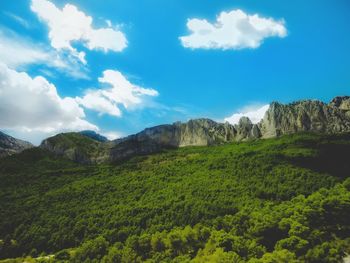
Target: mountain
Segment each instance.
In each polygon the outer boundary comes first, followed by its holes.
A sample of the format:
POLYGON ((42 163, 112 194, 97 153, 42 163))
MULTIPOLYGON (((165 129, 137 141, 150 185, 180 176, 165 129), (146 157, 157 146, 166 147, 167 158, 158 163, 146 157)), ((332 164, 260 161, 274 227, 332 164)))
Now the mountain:
POLYGON ((0 158, 3 157, 22 152, 23 150, 28 149, 34 147, 31 143, 21 140, 12 137, 0 131, 0 158))
POLYGON ((335 98, 328 104, 315 100, 305 100, 287 104, 283 104, 276 102, 271 103, 263 119, 258 124, 253 124, 250 119, 246 117, 242 117, 237 125, 233 125, 226 123, 218 123, 209 119, 199 119, 191 120, 185 123, 177 122, 172 124, 164 125, 148 128, 136 134, 120 139, 111 142, 99 139, 99 135, 92 132, 84 132, 79 135, 66 134, 62 134, 57 137, 47 139, 40 146, 54 152, 58 155, 62 155, 72 160, 85 163, 96 163, 117 161, 137 155, 143 155, 158 152, 170 148, 177 148, 187 146, 206 146, 217 145, 229 142, 236 142, 264 138, 268 138, 301 132, 314 132, 330 134, 342 133, 350 131, 350 97, 344 96, 335 98), (90 148, 86 146, 90 141, 83 138, 82 136, 87 136, 94 140, 90 148), (80 141, 85 141, 84 145, 80 141))
POLYGON ((102 142, 106 142, 109 140, 106 137, 99 134, 94 131, 89 130, 85 130, 85 131, 78 132, 81 134, 97 141, 102 142))
POLYGON ((47 150, 53 153, 57 156, 62 156, 73 161, 86 164, 106 162, 110 159, 109 156, 109 146, 108 142, 102 142, 84 134, 80 133, 70 132, 72 133, 63 133, 46 139, 41 143, 40 148, 47 150))
MULTIPOLYGON (((53 154, 39 147, 0 160, 0 262, 138 262, 297 262, 339 262, 350 253, 350 161, 350 133, 329 135, 316 133, 301 133, 260 140, 250 140, 237 143, 221 143, 222 134, 216 135, 221 144, 201 147, 177 147, 147 156, 137 156, 122 162, 84 165, 53 154), (18 259, 1 261, 1 258, 23 257, 18 259), (29 257, 39 257, 36 261, 29 257)), ((78 147, 80 151, 98 152, 100 143, 78 133, 57 136, 49 140, 67 148, 78 147)), ((241 127, 251 127, 250 123, 243 119, 241 127)), ((173 126, 165 126, 172 132, 173 126)), ((185 129, 187 125, 179 125, 185 129)))
POLYGON ((336 97, 328 104, 315 100, 309 100, 301 101, 285 105, 275 102, 271 104, 263 120, 258 124, 263 138, 267 138, 279 136, 285 134, 292 134, 297 132, 306 131, 318 132, 330 134, 345 132, 350 131, 350 97, 336 97))
POLYGON ((111 160, 116 160, 134 155, 147 154, 160 151, 160 150, 170 148, 175 148, 187 146, 201 146, 216 145, 231 141, 235 138, 236 132, 233 126, 227 123, 224 124, 213 121, 209 119, 198 119, 194 120, 191 120, 185 123, 178 122, 168 125, 162 125, 146 129, 136 134, 114 141, 110 151, 111 155, 111 160))

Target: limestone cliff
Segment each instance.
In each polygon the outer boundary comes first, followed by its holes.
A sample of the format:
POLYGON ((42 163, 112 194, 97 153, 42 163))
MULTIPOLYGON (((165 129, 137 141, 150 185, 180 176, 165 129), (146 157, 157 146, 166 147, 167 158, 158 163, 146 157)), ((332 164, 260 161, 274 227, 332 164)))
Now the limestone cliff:
POLYGON ((343 99, 339 97, 328 104, 315 100, 309 100, 301 101, 285 105, 275 102, 271 104, 263 119, 259 124, 262 137, 267 138, 304 131, 308 131, 326 133, 338 133, 350 131, 350 119, 348 114, 349 104, 349 99, 343 99))
POLYGON ((136 155, 148 154, 156 152, 169 148, 175 148, 187 146, 207 146, 231 142, 273 137, 300 132, 339 133, 346 132, 350 132, 350 97, 336 97, 328 104, 315 100, 308 100, 300 101, 288 104, 283 104, 276 102, 271 103, 263 119, 258 124, 253 124, 250 119, 246 117, 242 117, 237 125, 233 125, 226 123, 218 123, 209 119, 195 119, 184 123, 180 122, 148 128, 136 134, 120 139, 113 141, 104 141, 93 139, 100 137, 92 136, 84 136, 81 134, 72 133, 55 136, 44 141, 41 146, 57 154, 82 163, 97 163, 109 161, 116 161, 136 155))
POLYGON ((115 160, 137 154, 146 154, 158 151, 165 148, 174 148, 188 146, 206 146, 233 141, 237 132, 233 126, 227 123, 224 124, 213 121, 209 119, 195 119, 184 123, 178 122, 168 125, 162 125, 146 129, 139 133, 114 141, 115 145, 111 148, 111 159, 115 160))

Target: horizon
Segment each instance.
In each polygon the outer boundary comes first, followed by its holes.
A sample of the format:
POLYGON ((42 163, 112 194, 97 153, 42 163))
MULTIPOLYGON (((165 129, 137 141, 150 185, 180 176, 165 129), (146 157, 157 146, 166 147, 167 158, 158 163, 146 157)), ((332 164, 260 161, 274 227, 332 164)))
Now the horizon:
POLYGON ((43 139, 62 132, 92 130, 111 139, 123 137, 153 126, 199 118, 208 118, 217 121, 229 120, 232 125, 241 116, 250 114, 254 122, 258 121, 266 107, 273 101, 287 103, 307 99, 315 99, 327 103, 335 97, 349 94, 350 78, 348 71, 350 64, 350 37, 349 18, 346 11, 350 8, 348 1, 297 1, 286 4, 271 0, 264 3, 257 1, 224 1, 217 3, 196 0, 188 4, 185 0, 164 2, 156 0, 139 3, 133 1, 123 2, 106 1, 102 4, 95 1, 68 0, 63 1, 33 0, 17 2, 1 2, 0 31, 0 130, 16 138, 39 144, 43 139))
MULTIPOLYGON (((272 103, 276 102, 279 103, 278 101, 273 101, 268 104, 254 110, 244 110, 241 112, 237 112, 223 120, 213 120, 218 123, 228 123, 232 125, 237 125, 239 121, 242 117, 246 117, 251 120, 253 124, 256 124, 263 120, 264 115, 272 103)), ((128 136, 139 133, 148 128, 170 124, 173 124, 177 122, 185 123, 192 120, 201 119, 207 119, 212 120, 208 118, 204 117, 199 117, 197 118, 192 118, 185 121, 177 121, 170 123, 164 123, 149 127, 146 127, 143 129, 134 133, 127 134, 120 137, 111 138, 104 134, 97 131, 91 130, 85 130, 75 131, 73 130, 69 131, 69 130, 52 134, 47 137, 36 143, 31 142, 34 146, 38 146, 45 140, 51 137, 53 137, 59 134, 69 133, 76 132, 93 132, 98 135, 102 135, 104 137, 109 141, 112 141, 128 137, 128 136)), ((336 96, 327 102, 316 99, 305 99, 294 101, 284 104, 284 105, 296 103, 302 101, 319 101, 325 104, 329 104, 332 100, 338 97, 348 97, 348 95, 344 95, 336 96)), ((8 134, 16 139, 25 140, 21 138, 15 137, 10 134, 8 134)), ((0 128, 0 132, 6 134, 8 133, 4 132, 0 128)))

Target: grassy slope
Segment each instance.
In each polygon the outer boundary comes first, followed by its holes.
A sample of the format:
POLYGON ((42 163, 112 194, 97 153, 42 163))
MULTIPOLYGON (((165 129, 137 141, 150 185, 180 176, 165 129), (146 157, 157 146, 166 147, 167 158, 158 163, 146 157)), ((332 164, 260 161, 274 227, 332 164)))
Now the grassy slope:
MULTIPOLYGON (((50 154, 38 149, 29 150, 19 155, 0 160, 0 241, 0 256, 12 257, 30 253, 34 255, 39 252, 54 253, 65 248, 73 248, 81 246, 75 256, 78 262, 86 259, 84 252, 93 250, 95 242, 106 249, 95 253, 91 258, 105 257, 106 261, 114 255, 125 261, 152 258, 156 261, 164 261, 176 258, 182 262, 194 257, 199 262, 209 261, 205 257, 236 257, 241 260, 265 257, 287 257, 303 259, 309 252, 309 258, 321 257, 317 247, 325 242, 335 249, 340 257, 345 245, 339 242, 346 239, 349 232, 349 223, 322 221, 321 225, 313 226, 314 222, 300 212, 306 219, 292 221, 311 229, 306 236, 293 234, 293 238, 305 239, 309 245, 300 246, 301 240, 283 240, 291 238, 290 227, 279 225, 282 219, 289 217, 302 207, 313 201, 304 200, 302 196, 289 201, 299 195, 327 195, 338 204, 340 198, 348 198, 347 186, 334 186, 350 175, 350 135, 326 136, 303 134, 274 139, 210 147, 188 147, 143 157, 136 157, 124 163, 115 165, 81 166, 62 159, 53 158, 50 154), (172 242, 173 235, 186 235, 190 231, 195 237, 190 244, 172 242), (163 249, 158 248, 150 241, 162 234, 163 249), (314 238, 316 234, 311 230, 327 232, 324 237, 314 238), (325 228, 338 225, 343 234, 325 228), (231 241, 222 242, 222 235, 229 235, 231 241), (334 197, 340 188, 347 194, 334 197), (325 192, 319 188, 336 189, 325 192)), ((350 216, 350 203, 345 202, 342 216, 350 216)))

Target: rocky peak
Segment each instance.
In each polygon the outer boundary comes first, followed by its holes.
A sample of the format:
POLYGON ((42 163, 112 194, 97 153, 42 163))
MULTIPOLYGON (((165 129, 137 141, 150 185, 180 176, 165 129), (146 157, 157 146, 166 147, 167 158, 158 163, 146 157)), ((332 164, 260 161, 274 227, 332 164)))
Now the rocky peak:
POLYGON ((331 101, 329 105, 332 107, 336 107, 340 109, 341 110, 346 111, 350 111, 350 96, 339 96, 337 97, 336 97, 331 101))
POLYGON ((263 119, 260 123, 261 134, 263 138, 267 138, 279 136, 285 134, 290 134, 303 131, 321 132, 328 133, 334 133, 350 131, 350 121, 342 110, 332 104, 328 105, 318 100, 305 100, 287 104, 282 104, 275 102, 271 104, 263 119))
POLYGON ((237 132, 236 138, 235 139, 239 141, 241 140, 245 140, 251 138, 251 132, 253 127, 253 123, 251 121, 248 117, 242 117, 241 119, 240 117, 239 123, 234 126, 237 132))
POLYGON ((17 139, 6 134, 0 131, 0 157, 3 157, 22 152, 23 150, 28 149, 34 147, 31 143, 21 140, 17 139))

